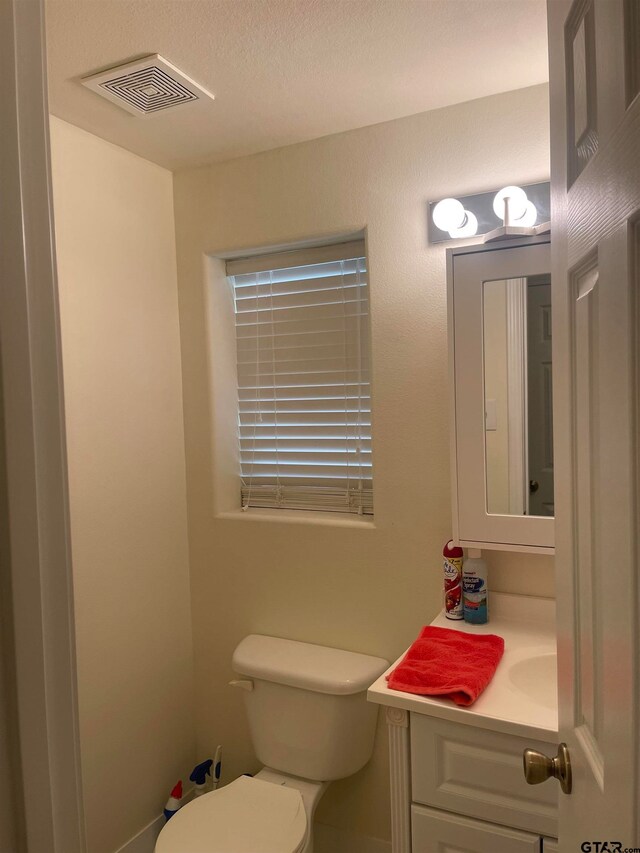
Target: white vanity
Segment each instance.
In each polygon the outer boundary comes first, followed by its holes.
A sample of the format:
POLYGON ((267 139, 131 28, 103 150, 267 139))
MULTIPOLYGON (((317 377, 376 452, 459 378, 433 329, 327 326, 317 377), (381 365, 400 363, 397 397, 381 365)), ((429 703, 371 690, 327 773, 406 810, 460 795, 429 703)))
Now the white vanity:
POLYGON ((555 606, 552 600, 494 593, 490 601, 490 622, 484 626, 453 622, 440 615, 431 624, 479 634, 496 633, 505 639, 505 652, 491 683, 470 708, 459 707, 449 700, 419 696, 388 689, 384 674, 368 690, 368 700, 385 706, 390 746, 392 853, 443 853, 454 850, 478 853, 557 853, 557 810, 559 787, 554 779, 532 787, 524 781, 522 755, 526 747, 554 755, 558 739, 556 669, 555 606))

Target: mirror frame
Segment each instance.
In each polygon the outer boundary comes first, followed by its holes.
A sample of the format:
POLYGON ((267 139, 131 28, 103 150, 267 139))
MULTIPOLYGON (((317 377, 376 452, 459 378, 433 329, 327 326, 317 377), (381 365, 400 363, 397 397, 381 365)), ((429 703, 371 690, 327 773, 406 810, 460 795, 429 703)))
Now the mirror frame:
POLYGON ((519 237, 492 243, 463 246, 447 249, 447 286, 450 395, 450 429, 453 532, 455 541, 463 547, 553 554, 554 550, 554 521, 552 517, 491 514, 487 512, 483 329, 483 283, 489 280, 519 278, 550 272, 550 238, 549 234, 535 237, 519 237))

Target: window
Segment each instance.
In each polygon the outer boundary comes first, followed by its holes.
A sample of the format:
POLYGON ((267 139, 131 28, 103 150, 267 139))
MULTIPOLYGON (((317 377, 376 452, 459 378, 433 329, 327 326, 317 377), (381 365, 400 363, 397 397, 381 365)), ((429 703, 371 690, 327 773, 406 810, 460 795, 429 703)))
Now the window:
POLYGON ((364 241, 334 245, 228 261, 227 270, 235 296, 242 506, 372 514, 371 407, 369 361, 369 306, 364 241))

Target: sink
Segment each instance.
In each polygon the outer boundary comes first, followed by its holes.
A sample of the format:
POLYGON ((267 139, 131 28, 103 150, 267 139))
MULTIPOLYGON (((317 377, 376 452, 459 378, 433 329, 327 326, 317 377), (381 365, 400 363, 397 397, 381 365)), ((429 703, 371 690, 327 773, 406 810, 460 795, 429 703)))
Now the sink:
POLYGON ((525 658, 511 665, 508 672, 508 677, 512 686, 525 695, 532 701, 549 709, 555 709, 557 705, 557 659, 555 654, 549 653, 525 658))

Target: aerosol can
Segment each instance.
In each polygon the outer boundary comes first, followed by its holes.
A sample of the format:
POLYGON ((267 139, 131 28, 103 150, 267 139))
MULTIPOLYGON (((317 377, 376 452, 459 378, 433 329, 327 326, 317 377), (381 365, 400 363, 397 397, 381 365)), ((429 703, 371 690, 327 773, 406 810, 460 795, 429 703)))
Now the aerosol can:
POLYGON ((465 617, 463 611, 462 582, 463 549, 455 545, 451 539, 444 547, 443 551, 444 585, 444 611, 446 618, 453 620, 461 620, 465 617))

